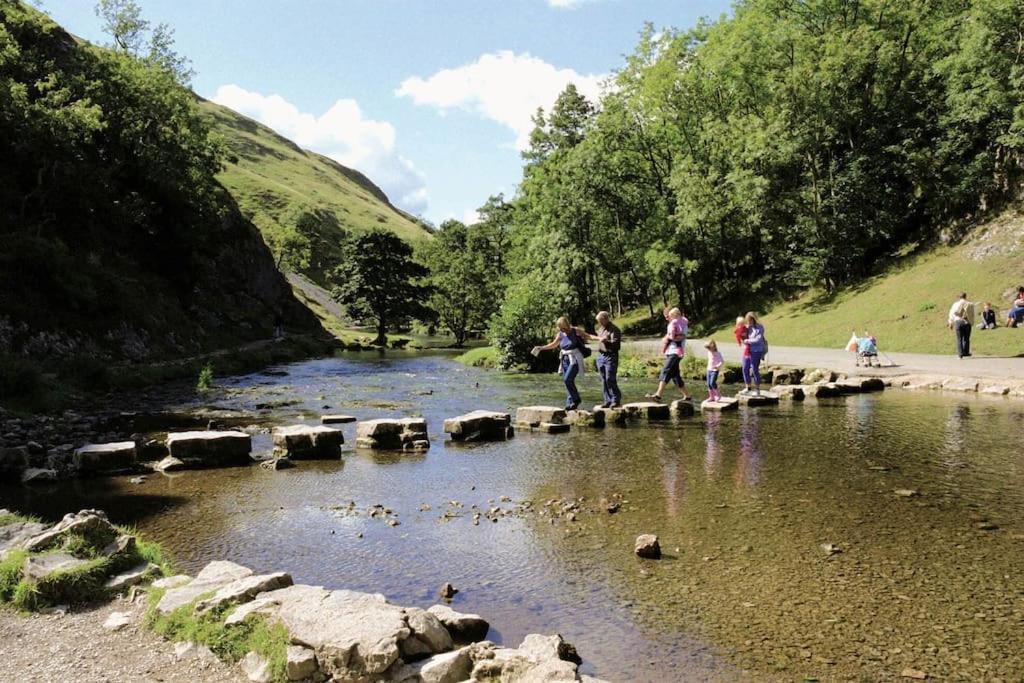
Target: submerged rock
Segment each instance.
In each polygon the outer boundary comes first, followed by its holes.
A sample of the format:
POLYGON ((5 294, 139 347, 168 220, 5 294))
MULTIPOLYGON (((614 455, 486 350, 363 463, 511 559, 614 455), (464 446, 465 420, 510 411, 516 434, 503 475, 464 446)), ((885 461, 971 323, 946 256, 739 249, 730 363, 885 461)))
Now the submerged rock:
POLYGON ((455 596, 459 591, 450 583, 446 583, 441 586, 439 593, 443 599, 449 600, 455 596))

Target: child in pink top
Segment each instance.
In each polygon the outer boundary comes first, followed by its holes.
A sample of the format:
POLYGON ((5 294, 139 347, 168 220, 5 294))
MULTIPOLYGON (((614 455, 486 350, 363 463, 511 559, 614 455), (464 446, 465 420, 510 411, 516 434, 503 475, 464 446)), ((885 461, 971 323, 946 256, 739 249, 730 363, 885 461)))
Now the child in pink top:
POLYGON ((707 376, 708 400, 713 401, 720 401, 721 395, 718 389, 718 379, 724 360, 717 348, 717 344, 714 340, 710 340, 704 345, 707 350, 707 376))

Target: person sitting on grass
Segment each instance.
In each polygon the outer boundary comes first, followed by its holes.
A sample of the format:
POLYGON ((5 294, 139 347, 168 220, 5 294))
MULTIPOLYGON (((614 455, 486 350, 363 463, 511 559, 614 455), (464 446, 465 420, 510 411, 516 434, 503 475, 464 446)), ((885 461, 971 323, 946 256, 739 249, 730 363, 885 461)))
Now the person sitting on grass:
POLYGON ((647 398, 660 402, 666 385, 670 382, 674 382, 682 394, 683 400, 693 400, 687 389, 681 375, 680 365, 685 353, 686 338, 688 333, 688 321, 683 315, 679 308, 665 309, 664 315, 668 322, 666 334, 663 339, 662 352, 664 359, 664 364, 659 377, 659 386, 654 394, 645 394, 647 398))
POLYGON ((1024 285, 1018 288, 1017 296, 1012 306, 1007 315, 1006 326, 1016 328, 1024 318, 1024 285))
POLYGON ((991 303, 984 303, 983 310, 981 315, 982 321, 978 324, 979 329, 995 329, 997 326, 996 313, 991 307, 991 303))

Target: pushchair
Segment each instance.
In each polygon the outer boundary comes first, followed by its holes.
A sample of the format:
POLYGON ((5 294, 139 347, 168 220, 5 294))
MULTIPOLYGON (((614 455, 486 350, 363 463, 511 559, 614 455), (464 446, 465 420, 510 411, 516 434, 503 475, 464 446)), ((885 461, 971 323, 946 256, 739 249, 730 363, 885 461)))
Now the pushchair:
POLYGON ((867 367, 877 366, 881 368, 881 364, 878 358, 877 339, 871 336, 866 336, 858 339, 855 361, 855 366, 860 366, 862 359, 867 367))

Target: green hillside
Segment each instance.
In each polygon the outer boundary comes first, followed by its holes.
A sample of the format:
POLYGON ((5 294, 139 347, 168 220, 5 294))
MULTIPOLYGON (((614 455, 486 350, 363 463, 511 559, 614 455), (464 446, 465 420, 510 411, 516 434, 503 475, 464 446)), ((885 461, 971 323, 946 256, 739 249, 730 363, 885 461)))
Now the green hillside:
POLYGON ((390 204, 385 194, 364 175, 321 155, 305 150, 266 127, 230 109, 205 100, 199 105, 231 152, 218 179, 232 194, 245 215, 256 224, 283 267, 301 272, 321 282, 322 273, 339 254, 338 247, 345 233, 384 228, 409 241, 428 239, 430 232, 414 219, 390 204))
MULTIPOLYGON (((949 307, 961 291, 967 291, 970 299, 978 303, 979 319, 982 302, 990 302, 998 315, 1000 328, 990 331, 974 330, 971 349, 978 355, 1011 356, 1024 352, 1024 328, 1010 329, 1003 327, 1006 312, 1018 286, 1024 284, 1024 212, 1016 207, 971 231, 965 239, 953 246, 941 245, 906 257, 886 271, 829 297, 818 291, 811 291, 771 309, 762 317, 773 344, 791 346, 842 347, 850 337, 851 330, 868 331, 877 336, 882 350, 928 353, 953 353, 953 335, 945 326, 949 307)), ((730 325, 711 333, 720 338, 732 338, 730 325)))

